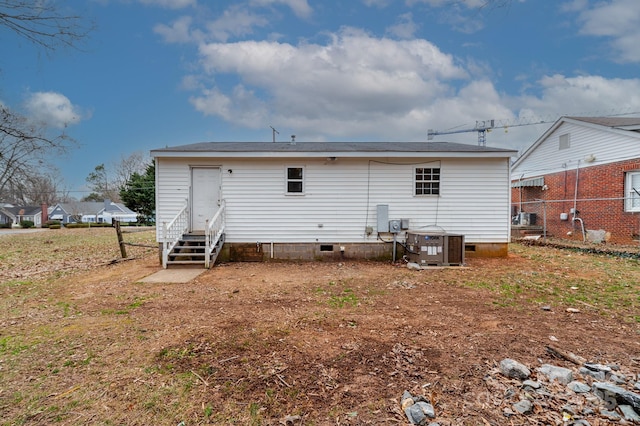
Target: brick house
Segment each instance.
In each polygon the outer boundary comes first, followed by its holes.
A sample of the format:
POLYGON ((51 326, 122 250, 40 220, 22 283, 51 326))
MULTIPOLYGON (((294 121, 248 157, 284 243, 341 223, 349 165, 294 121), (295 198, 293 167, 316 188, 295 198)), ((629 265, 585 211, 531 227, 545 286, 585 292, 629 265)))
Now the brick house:
POLYGON ((640 117, 562 117, 517 159, 511 167, 512 221, 514 230, 528 225, 543 228, 548 236, 620 244, 637 243, 640 232, 640 117))

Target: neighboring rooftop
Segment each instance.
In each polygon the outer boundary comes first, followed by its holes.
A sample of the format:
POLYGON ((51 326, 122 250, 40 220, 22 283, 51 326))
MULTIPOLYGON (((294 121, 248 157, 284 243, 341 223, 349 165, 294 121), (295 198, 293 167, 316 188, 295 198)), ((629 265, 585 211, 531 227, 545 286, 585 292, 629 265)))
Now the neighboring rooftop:
POLYGON ((566 118, 613 128, 617 128, 623 130, 637 131, 640 130, 640 117, 568 117, 566 118))

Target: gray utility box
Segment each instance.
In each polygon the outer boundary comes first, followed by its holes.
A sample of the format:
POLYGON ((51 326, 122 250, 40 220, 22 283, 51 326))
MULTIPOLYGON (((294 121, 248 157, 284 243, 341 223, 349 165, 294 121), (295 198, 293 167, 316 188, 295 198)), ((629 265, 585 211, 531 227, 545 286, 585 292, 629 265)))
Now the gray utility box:
POLYGON ((462 266, 464 263, 464 236, 455 234, 427 232, 419 232, 408 230, 406 236, 406 256, 409 262, 416 263, 422 266, 462 266))

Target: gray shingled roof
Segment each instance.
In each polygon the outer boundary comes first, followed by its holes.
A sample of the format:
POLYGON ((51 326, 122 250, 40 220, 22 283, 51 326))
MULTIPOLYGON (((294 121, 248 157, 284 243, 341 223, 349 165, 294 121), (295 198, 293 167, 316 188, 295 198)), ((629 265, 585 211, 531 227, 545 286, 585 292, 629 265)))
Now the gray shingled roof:
POLYGON ((625 130, 635 130, 640 129, 640 117, 567 117, 567 118, 608 127, 615 128, 621 128, 625 130))
POLYGON ((4 207, 3 209, 8 212, 15 216, 29 216, 36 215, 40 214, 42 210, 42 206, 14 206, 10 207, 4 207))
POLYGON ((249 153, 253 152, 260 153, 341 153, 370 153, 399 152, 403 153, 456 152, 467 153, 516 152, 513 150, 507 149, 446 142, 298 142, 294 143, 284 142, 204 142, 193 144, 156 149, 151 153, 185 153, 189 152, 198 153, 212 152, 223 153, 249 153))

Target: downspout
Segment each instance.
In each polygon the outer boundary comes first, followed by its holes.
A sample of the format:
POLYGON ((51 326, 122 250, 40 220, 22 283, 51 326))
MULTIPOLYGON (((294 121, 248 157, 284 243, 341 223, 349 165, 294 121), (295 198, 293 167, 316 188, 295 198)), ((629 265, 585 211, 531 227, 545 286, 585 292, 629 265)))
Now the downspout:
POLYGON ((578 190, 579 176, 580 164, 580 160, 578 160, 576 170, 575 188, 574 195, 574 202, 573 213, 572 224, 576 221, 580 222, 582 235, 583 237, 583 242, 586 241, 586 236, 583 219, 577 217, 577 202, 578 190))
POLYGON ((573 216, 574 221, 576 217, 577 198, 578 192, 579 173, 579 170, 580 160, 577 161, 576 173, 575 184, 574 197, 573 216))
POLYGON ((522 185, 521 183, 523 179, 524 175, 524 174, 525 173, 521 174, 519 181, 520 185, 519 186, 519 209, 518 213, 521 213, 522 211, 522 185))

